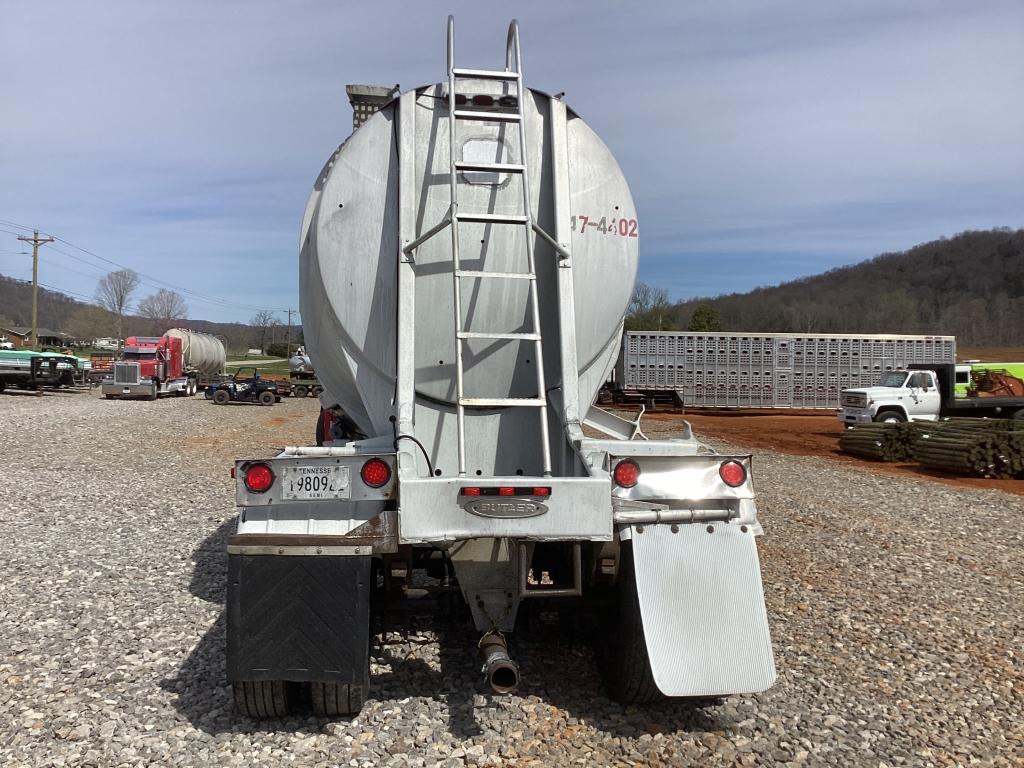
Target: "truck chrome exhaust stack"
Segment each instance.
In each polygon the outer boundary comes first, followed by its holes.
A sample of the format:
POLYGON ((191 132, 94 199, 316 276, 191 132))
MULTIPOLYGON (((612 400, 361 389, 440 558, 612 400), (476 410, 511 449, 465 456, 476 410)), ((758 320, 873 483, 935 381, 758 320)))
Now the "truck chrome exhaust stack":
POLYGON ((502 694, 511 693, 519 684, 519 671, 518 666, 509 656, 506 642, 503 636, 496 630, 483 635, 479 643, 480 655, 483 661, 482 672, 487 682, 495 693, 502 694))

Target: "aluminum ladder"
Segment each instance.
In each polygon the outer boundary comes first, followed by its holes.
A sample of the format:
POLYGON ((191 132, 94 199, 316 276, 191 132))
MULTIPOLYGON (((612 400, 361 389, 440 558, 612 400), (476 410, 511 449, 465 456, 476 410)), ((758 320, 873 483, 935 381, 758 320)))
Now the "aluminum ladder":
POLYGON ((465 426, 466 408, 526 407, 538 409, 544 476, 551 475, 551 458, 546 391, 533 235, 535 227, 530 204, 530 182, 525 131, 524 97, 527 93, 523 87, 518 26, 514 19, 510 24, 507 37, 505 71, 456 68, 454 64, 454 19, 449 15, 447 33, 449 152, 451 205, 450 210, 452 251, 456 360, 456 403, 458 442, 458 475, 466 476, 465 426), (535 346, 537 396, 533 397, 466 397, 464 384, 463 343, 472 339, 532 341, 535 346), (464 278, 498 280, 528 280, 528 314, 533 328, 525 332, 470 332, 462 326, 462 282, 464 278), (462 269, 459 253, 459 226, 461 222, 524 227, 527 267, 525 272, 501 272, 462 269), (523 214, 517 215, 459 211, 458 176, 459 172, 485 172, 518 174, 523 192, 523 214), (456 160, 458 125, 461 121, 500 122, 517 125, 519 138, 519 163, 482 163, 456 160), (457 104, 457 85, 460 81, 499 80, 516 86, 516 109, 503 111, 479 110, 457 104))

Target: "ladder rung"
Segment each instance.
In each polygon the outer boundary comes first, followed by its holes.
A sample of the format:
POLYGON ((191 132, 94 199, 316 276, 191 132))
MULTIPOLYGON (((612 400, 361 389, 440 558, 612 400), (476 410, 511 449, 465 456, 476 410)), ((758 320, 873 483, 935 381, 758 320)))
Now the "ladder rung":
POLYGON ((452 71, 455 77, 471 79, 518 80, 519 72, 454 68, 452 71))
POLYGON ((458 331, 457 336, 461 339, 490 339, 513 340, 538 340, 542 337, 536 333, 509 333, 487 332, 478 332, 458 331))
POLYGON ((490 407, 504 407, 508 406, 517 407, 540 407, 547 404, 545 399, 541 398, 458 398, 459 405, 465 406, 490 407))
POLYGON ((458 213, 453 218, 457 221, 461 222, 482 223, 526 224, 529 217, 522 215, 495 214, 493 213, 458 213))
POLYGON ((531 273, 497 272, 491 271, 469 270, 457 270, 456 277, 475 278, 517 279, 531 280, 535 279, 535 275, 531 273))
POLYGON ((457 161, 455 164, 456 170, 465 171, 520 173, 525 170, 525 166, 521 164, 486 163, 478 162, 457 161))
POLYGON ((516 112, 496 112, 477 110, 465 110, 455 109, 454 114, 457 119, 484 121, 509 122, 519 122, 521 116, 516 112))

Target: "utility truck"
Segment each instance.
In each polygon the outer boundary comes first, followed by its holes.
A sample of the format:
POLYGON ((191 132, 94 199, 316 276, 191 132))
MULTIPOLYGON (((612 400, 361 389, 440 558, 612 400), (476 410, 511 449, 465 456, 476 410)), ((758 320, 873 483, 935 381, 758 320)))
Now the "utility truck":
POLYGON ((182 329, 172 329, 159 337, 131 336, 126 338, 121 358, 113 364, 111 374, 102 380, 101 391, 107 399, 126 397, 142 397, 154 401, 161 395, 192 396, 203 386, 219 381, 223 375, 226 358, 223 342, 213 335, 182 329))
POLYGON ((972 364, 912 365, 906 370, 886 372, 875 387, 844 390, 841 394, 841 407, 838 413, 839 420, 848 426, 868 422, 936 421, 941 417, 976 417, 1024 419, 1024 380, 993 363, 974 371, 972 364), (958 382, 965 378, 970 382, 960 395, 958 382))
POLYGON ((626 179, 607 146, 562 99, 524 86, 517 23, 509 26, 503 69, 465 69, 454 64, 454 21, 448 18, 446 79, 387 99, 334 153, 316 180, 302 223, 299 267, 304 339, 324 391, 320 446, 287 446, 275 457, 235 461, 237 528, 227 539, 227 672, 239 711, 253 717, 282 716, 304 697, 320 715, 358 712, 371 686, 368 658, 371 612, 407 600, 402 617, 462 604, 479 635, 482 677, 499 694, 516 688, 520 673, 508 637, 535 610, 580 611, 580 619, 595 622, 596 655, 608 694, 627 704, 668 697, 710 697, 765 690, 776 680, 755 537, 760 534, 748 455, 721 455, 697 440, 683 421, 672 439, 647 440, 638 424, 592 406, 614 363, 639 260, 637 212, 626 179))

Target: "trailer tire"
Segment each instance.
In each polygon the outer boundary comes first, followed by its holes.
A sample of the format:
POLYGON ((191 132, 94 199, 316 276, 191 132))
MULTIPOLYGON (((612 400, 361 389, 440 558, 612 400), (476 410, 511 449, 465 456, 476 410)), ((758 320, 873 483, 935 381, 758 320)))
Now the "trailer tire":
POLYGON ((268 390, 260 393, 258 399, 260 405, 267 406, 273 406, 277 400, 276 394, 268 390))
POLYGON ((907 420, 903 413, 897 410, 885 410, 877 413, 873 419, 874 422, 879 423, 899 423, 906 422, 907 420))
POLYGON ((605 688, 612 699, 624 704, 642 704, 666 700, 654 681, 647 650, 640 609, 631 544, 624 544, 621 551, 618 580, 612 590, 596 648, 596 656, 600 674, 605 688))
POLYGON ((115 399, 116 396, 112 394, 107 394, 103 397, 108 400, 112 400, 115 399))
POLYGON ((312 395, 315 397, 319 397, 323 390, 322 386, 317 385, 312 388, 312 395))
POLYGON ((312 682, 310 686, 312 709, 317 716, 334 717, 355 714, 361 710, 365 697, 363 686, 351 684, 339 684, 312 682))
POLYGON ((308 393, 306 386, 299 384, 301 385, 296 385, 293 391, 294 396, 298 398, 305 398, 308 393))
POLYGON ((235 705, 238 712, 245 716, 256 719, 275 718, 288 716, 290 708, 287 684, 283 681, 237 681, 232 683, 235 705))
POLYGON ((1013 420, 1024 420, 1024 407, 1013 412, 1010 417, 1013 420))
POLYGON ((230 393, 227 390, 219 389, 213 393, 212 401, 218 405, 225 405, 229 403, 231 399, 230 393))

